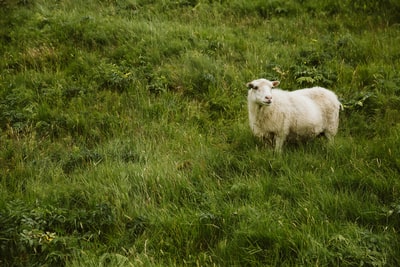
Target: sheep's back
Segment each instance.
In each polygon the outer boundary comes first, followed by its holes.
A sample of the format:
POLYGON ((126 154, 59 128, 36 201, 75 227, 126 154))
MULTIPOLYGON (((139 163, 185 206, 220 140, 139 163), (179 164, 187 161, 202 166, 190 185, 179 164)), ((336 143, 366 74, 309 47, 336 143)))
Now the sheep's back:
POLYGON ((321 87, 315 87, 311 88, 303 89, 295 91, 302 95, 306 96, 312 99, 318 105, 319 105, 322 110, 333 109, 339 109, 340 107, 340 103, 337 98, 336 94, 329 90, 321 87))

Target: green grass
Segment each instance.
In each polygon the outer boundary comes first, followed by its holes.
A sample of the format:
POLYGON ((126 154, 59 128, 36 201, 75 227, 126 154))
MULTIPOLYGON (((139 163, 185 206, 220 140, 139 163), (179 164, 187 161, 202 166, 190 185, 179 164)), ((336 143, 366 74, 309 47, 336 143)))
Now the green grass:
POLYGON ((400 103, 399 4, 395 1, 278 1, 193 1, 189 0, 169 1, 132 0, 120 1, 6 1, 0 1, 0 237, 0 265, 5 266, 308 266, 396 266, 400 264, 400 174, 400 103), (246 82, 262 77, 281 80, 281 88, 290 90, 316 85, 325 86, 338 94, 345 108, 341 113, 340 129, 333 146, 320 139, 301 144, 288 144, 281 155, 276 155, 253 137, 247 122, 246 82))

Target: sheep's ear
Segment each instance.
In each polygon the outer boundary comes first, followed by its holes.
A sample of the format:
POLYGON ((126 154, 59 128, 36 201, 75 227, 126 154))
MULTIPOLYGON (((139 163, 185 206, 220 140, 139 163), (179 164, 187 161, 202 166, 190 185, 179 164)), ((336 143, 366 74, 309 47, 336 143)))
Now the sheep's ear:
POLYGON ((250 82, 245 85, 250 89, 254 88, 253 84, 250 82))
POLYGON ((277 87, 280 83, 279 81, 272 81, 272 83, 273 87, 277 87))

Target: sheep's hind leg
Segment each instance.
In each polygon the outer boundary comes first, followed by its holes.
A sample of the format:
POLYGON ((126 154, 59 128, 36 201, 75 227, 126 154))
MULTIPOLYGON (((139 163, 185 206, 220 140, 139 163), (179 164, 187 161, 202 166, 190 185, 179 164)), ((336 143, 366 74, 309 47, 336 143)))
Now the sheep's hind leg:
POLYGON ((334 138, 335 134, 330 133, 332 132, 326 131, 328 132, 324 132, 324 136, 326 137, 328 141, 327 145, 329 146, 327 147, 330 147, 334 145, 334 138))

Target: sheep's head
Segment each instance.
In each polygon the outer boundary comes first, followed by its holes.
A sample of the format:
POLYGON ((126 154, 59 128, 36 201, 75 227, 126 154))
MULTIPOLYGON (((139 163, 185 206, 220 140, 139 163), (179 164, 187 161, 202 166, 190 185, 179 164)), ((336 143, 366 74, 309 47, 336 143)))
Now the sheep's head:
POLYGON ((271 81, 264 79, 258 79, 251 82, 247 83, 247 87, 249 88, 248 95, 248 100, 256 103, 260 105, 269 105, 273 102, 272 95, 272 88, 273 88, 279 85, 279 81, 271 81))

